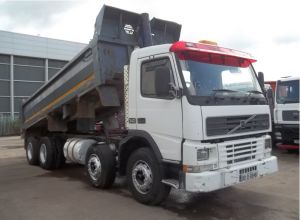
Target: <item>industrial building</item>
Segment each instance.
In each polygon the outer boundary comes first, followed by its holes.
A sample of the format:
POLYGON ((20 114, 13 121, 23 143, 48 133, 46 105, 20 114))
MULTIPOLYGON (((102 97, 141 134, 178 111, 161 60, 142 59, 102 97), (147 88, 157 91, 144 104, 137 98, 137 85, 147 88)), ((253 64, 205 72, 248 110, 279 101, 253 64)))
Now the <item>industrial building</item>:
POLYGON ((9 115, 13 118, 19 117, 22 101, 29 97, 46 82, 49 80, 70 60, 81 50, 86 46, 85 44, 61 40, 23 34, 4 31, 0 31, 0 117, 9 115))

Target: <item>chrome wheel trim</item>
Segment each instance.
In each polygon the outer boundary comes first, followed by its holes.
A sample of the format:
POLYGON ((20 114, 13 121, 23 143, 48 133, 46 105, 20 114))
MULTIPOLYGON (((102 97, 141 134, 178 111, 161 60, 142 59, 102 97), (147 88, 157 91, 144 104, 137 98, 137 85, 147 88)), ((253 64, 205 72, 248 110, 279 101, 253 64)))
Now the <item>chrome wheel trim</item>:
POLYGON ((27 152, 27 156, 29 161, 32 160, 33 156, 33 146, 31 142, 29 142, 27 146, 27 150, 26 148, 27 152))
POLYGON ((93 181, 97 181, 99 178, 101 174, 101 167, 102 169, 100 159, 97 154, 93 154, 91 155, 90 156, 88 162, 88 172, 93 181))
POLYGON ((147 194, 150 190, 153 184, 153 178, 152 171, 150 167, 145 161, 139 160, 134 165, 132 171, 132 178, 133 184, 137 191, 142 194, 147 194))
POLYGON ((42 144, 40 147, 40 159, 41 163, 45 164, 44 163, 46 162, 47 154, 47 148, 45 144, 42 144))

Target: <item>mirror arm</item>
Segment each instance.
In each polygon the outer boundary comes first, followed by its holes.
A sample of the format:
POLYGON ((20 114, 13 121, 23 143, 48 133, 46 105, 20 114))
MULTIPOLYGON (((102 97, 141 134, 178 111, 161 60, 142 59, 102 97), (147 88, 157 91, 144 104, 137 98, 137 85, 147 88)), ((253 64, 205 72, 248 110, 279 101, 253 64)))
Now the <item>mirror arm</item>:
POLYGON ((170 89, 169 93, 173 96, 171 97, 177 98, 178 98, 178 99, 182 97, 182 92, 180 88, 177 88, 173 82, 171 82, 169 83, 170 89))

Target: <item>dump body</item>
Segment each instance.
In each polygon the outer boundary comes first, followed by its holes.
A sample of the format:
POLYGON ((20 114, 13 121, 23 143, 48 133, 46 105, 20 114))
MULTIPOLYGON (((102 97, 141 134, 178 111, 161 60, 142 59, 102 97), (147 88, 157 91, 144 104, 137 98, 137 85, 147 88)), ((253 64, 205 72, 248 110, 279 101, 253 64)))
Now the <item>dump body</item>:
MULTIPOLYGON (((97 17, 95 25, 95 30, 93 38, 87 46, 45 85, 40 88, 37 92, 24 103, 22 107, 23 129, 27 129, 46 119, 51 115, 56 114, 63 114, 62 119, 69 120, 83 117, 86 118, 97 118, 97 113, 101 112, 101 108, 121 108, 123 100, 123 66, 129 64, 130 54, 137 47, 143 47, 165 43, 170 43, 179 40, 181 26, 175 23, 154 18, 150 22, 148 14, 138 14, 107 6, 104 6, 97 17), (85 103, 92 104, 94 113, 86 114, 78 113, 78 108, 74 110, 67 108, 75 104, 80 99, 84 99, 85 103)), ((83 105, 81 102, 77 105, 83 105)))

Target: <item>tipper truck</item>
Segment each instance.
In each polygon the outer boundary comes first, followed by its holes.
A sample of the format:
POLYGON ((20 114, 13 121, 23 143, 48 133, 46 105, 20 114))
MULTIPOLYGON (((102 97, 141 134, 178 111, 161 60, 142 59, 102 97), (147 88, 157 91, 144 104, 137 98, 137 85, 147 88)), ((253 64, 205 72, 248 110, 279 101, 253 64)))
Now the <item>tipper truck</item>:
POLYGON ((271 155, 271 124, 270 111, 263 90, 263 74, 256 75, 252 64, 256 60, 246 53, 222 47, 207 41, 200 43, 179 41, 181 26, 176 23, 155 18, 149 20, 149 14, 138 14, 104 5, 96 19, 94 35, 88 46, 84 49, 47 83, 22 104, 23 130, 27 159, 29 164, 38 165, 45 169, 53 169, 61 167, 66 160, 84 165, 92 186, 103 188, 111 187, 116 176, 126 176, 128 186, 135 199, 142 203, 153 205, 161 203, 167 196, 171 188, 181 189, 191 192, 208 192, 227 187, 266 175, 277 171, 277 158, 271 155))
POLYGON ((276 82, 275 96, 274 111, 274 134, 275 138, 278 143, 278 147, 285 149, 289 151, 299 151, 299 126, 300 122, 299 117, 299 77, 284 77, 276 82))

